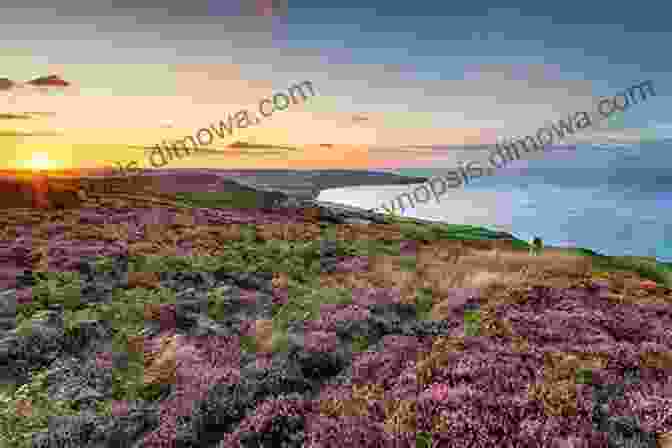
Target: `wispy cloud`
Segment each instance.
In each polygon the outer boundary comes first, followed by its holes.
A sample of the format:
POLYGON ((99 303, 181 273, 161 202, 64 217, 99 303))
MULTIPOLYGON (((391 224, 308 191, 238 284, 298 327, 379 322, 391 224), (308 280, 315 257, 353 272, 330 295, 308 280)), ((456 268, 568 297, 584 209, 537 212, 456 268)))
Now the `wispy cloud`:
POLYGON ((243 142, 235 142, 227 146, 231 148, 237 149, 235 148, 259 149, 281 149, 291 151, 296 151, 300 150, 294 147, 289 147, 276 145, 266 144, 262 144, 243 142))
POLYGON ((9 91, 13 89, 15 87, 16 83, 10 79, 6 78, 0 78, 0 91, 9 91))
POLYGON ((57 115, 52 112, 20 112, 16 113, 10 112, 0 113, 0 120, 32 120, 57 115))
POLYGON ((16 88, 25 86, 45 88, 50 87, 68 87, 72 84, 57 75, 50 75, 46 76, 41 76, 25 82, 17 82, 7 78, 0 78, 0 91, 8 91, 16 88))
MULTIPOLYGON (((287 154, 288 151, 300 151, 297 148, 256 144, 246 144, 248 145, 234 146, 230 146, 222 148, 200 148, 194 152, 190 150, 189 155, 211 155, 232 156, 251 155, 258 156, 287 154), (272 150, 274 149, 280 149, 283 151, 265 151, 268 150, 272 150), (257 149, 256 151, 252 149, 257 149)), ((128 148, 141 150, 148 154, 156 149, 156 146, 128 145, 128 148)), ((184 155, 184 152, 180 147, 180 153, 184 155)))
POLYGON ((37 131, 37 132, 21 130, 0 130, 0 137, 33 137, 56 136, 62 136, 63 133, 48 131, 37 131))
POLYGON ((54 116, 57 114, 54 112, 23 112, 26 114, 33 116, 54 116))
POLYGON ((3 113, 0 113, 0 120, 29 120, 34 118, 31 115, 27 114, 25 114, 3 113))
POLYGON ((56 75, 48 75, 39 77, 26 82, 25 84, 36 87, 67 87, 71 85, 71 83, 67 81, 56 75))

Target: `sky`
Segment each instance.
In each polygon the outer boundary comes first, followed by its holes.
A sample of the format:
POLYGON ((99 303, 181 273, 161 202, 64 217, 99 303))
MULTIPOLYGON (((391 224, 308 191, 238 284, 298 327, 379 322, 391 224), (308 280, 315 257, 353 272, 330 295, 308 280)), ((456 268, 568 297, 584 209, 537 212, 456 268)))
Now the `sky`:
POLYGON ((392 169, 407 166, 451 166, 457 161, 487 154, 481 149, 507 137, 534 134, 539 127, 582 111, 594 111, 599 100, 651 79, 657 96, 584 130, 566 142, 613 143, 672 137, 670 113, 672 59, 665 55, 672 33, 669 21, 672 5, 657 1, 596 3, 571 0, 557 2, 433 2, 259 0, 247 2, 236 0, 49 0, 3 0, 0 29, 0 168, 29 167, 91 167, 133 162, 151 169, 146 147, 190 135, 244 109, 256 112, 259 102, 304 81, 310 81, 316 94, 245 129, 234 129, 232 137, 218 138, 198 153, 169 163, 168 167, 311 169, 325 168, 392 169), (35 88, 21 83, 50 74, 70 83, 67 87, 35 88), (234 150, 226 146, 235 141, 269 145, 267 149, 234 150), (17 84, 7 90, 3 77, 17 84))

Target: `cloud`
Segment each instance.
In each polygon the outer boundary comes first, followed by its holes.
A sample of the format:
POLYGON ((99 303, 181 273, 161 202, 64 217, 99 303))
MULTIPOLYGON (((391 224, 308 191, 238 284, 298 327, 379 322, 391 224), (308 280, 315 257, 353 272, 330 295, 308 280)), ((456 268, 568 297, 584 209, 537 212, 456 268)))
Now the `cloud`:
POLYGON ((54 112, 23 112, 26 114, 33 116, 54 116, 57 114, 54 112))
POLYGON ((228 145, 228 148, 234 148, 234 149, 238 148, 259 149, 282 149, 290 151, 298 151, 298 149, 291 147, 279 146, 267 144, 260 144, 238 141, 228 145))
POLYGON ((0 120, 20 120, 33 119, 32 115, 26 114, 22 114, 4 113, 0 113, 0 120))
POLYGON ((41 131, 37 132, 28 131, 20 130, 0 130, 0 137, 31 137, 54 136, 62 136, 62 133, 46 131, 46 132, 41 131))
MULTIPOLYGON (((298 151, 296 148, 283 147, 268 145, 247 144, 250 146, 231 146, 223 148, 200 148, 195 151, 190 151, 189 155, 216 155, 229 156, 252 155, 260 156, 269 155, 277 155, 286 154, 287 150, 298 151), (282 149, 285 151, 249 151, 239 148, 256 149, 282 149)), ((128 148, 143 150, 145 153, 149 153, 157 148, 155 146, 127 145, 128 148)), ((180 154, 184 154, 184 150, 180 149, 180 154)), ((161 148, 165 150, 164 146, 161 148)))
POLYGON ((56 75, 45 76, 39 77, 25 83, 27 85, 38 87, 67 87, 71 85, 71 83, 62 79, 62 78, 56 75))
POLYGON ((487 150, 491 149, 495 146, 491 144, 469 145, 443 145, 438 144, 434 145, 403 145, 399 148, 408 149, 429 149, 433 151, 437 151, 446 150, 450 151, 459 150, 487 150))

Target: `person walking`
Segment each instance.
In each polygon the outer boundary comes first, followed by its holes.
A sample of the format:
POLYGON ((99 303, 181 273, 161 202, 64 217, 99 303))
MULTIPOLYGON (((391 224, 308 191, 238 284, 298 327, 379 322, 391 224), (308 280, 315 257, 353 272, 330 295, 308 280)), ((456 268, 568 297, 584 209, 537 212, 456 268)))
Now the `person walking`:
POLYGON ((536 236, 532 239, 530 246, 531 244, 530 251, 530 255, 534 255, 536 256, 540 254, 543 247, 543 243, 541 238, 536 236))

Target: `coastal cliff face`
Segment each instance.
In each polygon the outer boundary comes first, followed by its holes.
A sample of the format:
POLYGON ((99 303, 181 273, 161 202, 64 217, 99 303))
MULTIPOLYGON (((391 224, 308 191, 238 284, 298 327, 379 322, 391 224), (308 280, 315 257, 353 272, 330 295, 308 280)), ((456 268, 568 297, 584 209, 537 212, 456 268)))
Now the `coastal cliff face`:
MULTIPOLYGON (((666 373, 672 366, 672 290, 626 270, 606 273, 587 257, 546 248, 539 256, 529 256, 526 244, 507 235, 470 226, 429 224, 407 220, 391 222, 376 214, 279 196, 264 207, 248 195, 278 194, 244 187, 212 196, 151 193, 155 181, 141 180, 148 190, 97 194, 92 187, 80 207, 60 210, 13 209, 0 211, 0 264, 11 268, 13 282, 0 290, 0 445, 15 448, 58 446, 199 447, 287 447, 356 445, 416 447, 422 437, 442 447, 545 446, 567 445, 653 447, 672 427, 672 420, 664 411, 672 406, 666 373), (231 207, 239 193, 247 207, 231 207)), ((211 178, 185 178, 181 184, 209 188, 211 178)))

